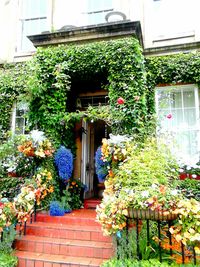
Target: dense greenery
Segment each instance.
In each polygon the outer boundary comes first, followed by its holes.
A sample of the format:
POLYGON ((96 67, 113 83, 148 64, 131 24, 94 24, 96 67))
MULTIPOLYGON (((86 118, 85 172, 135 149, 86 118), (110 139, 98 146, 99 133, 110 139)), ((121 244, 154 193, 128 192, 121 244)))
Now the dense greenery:
POLYGON ((5 66, 0 73, 0 89, 1 99, 0 116, 1 134, 8 130, 10 126, 11 109, 14 101, 19 100, 21 95, 25 93, 30 104, 29 123, 32 128, 37 127, 42 130, 58 144, 65 144, 67 147, 74 148, 73 130, 74 122, 83 117, 98 119, 102 119, 112 124, 112 131, 120 133, 130 133, 139 136, 143 136, 148 133, 150 117, 149 116, 155 112, 154 99, 154 90, 155 86, 161 84, 194 83, 199 84, 200 78, 200 57, 199 53, 193 53, 144 58, 140 47, 138 41, 132 38, 127 38, 119 40, 94 43, 75 46, 64 46, 52 47, 45 49, 38 49, 37 53, 30 63, 5 66), (95 79, 100 81, 98 85, 103 89, 108 90, 109 100, 109 107, 106 109, 98 109, 90 108, 88 113, 77 113, 74 101, 78 95, 76 91, 81 89, 80 85, 89 84, 93 84, 95 79), (126 102, 122 105, 117 105, 117 99, 121 96, 126 102))
MULTIPOLYGON (((77 80, 84 81, 91 81, 97 77, 107 77, 106 82, 100 86, 108 90, 110 105, 113 113, 112 124, 113 131, 118 131, 134 134, 145 134, 146 118, 147 114, 145 76, 144 60, 141 49, 137 40, 131 38, 117 41, 100 42, 77 46, 60 46, 52 48, 43 49, 39 49, 33 60, 32 69, 32 78, 29 84, 31 93, 30 114, 30 120, 32 126, 36 125, 53 137, 59 143, 66 143, 67 147, 72 147, 71 129, 74 125, 72 120, 68 117, 72 118, 70 113, 76 108, 68 102, 72 99, 72 93, 70 89, 77 80), (123 106, 117 105, 117 99, 122 96, 125 101, 123 106)), ((79 114, 72 119, 80 118, 79 114)))
POLYGON ((11 113, 14 101, 20 100, 21 99, 21 95, 25 92, 27 78, 30 76, 28 71, 29 69, 27 64, 21 64, 13 65, 15 64, 11 65, 6 65, 1 69, 0 70, 0 141, 3 137, 4 139, 5 132, 9 130, 10 128, 10 123, 11 113))

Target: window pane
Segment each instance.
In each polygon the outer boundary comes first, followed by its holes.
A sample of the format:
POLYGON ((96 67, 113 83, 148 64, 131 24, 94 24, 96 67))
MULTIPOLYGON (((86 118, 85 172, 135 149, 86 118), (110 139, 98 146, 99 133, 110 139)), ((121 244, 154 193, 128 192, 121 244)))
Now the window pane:
POLYGON ((185 121, 185 123, 189 126, 195 126, 197 123, 196 112, 195 108, 191 109, 186 109, 184 113, 185 121))
POLYGON ((16 126, 15 133, 18 134, 23 134, 24 132, 25 123, 25 119, 23 118, 16 118, 16 126))
POLYGON ((169 95, 171 95, 171 106, 174 108, 182 108, 182 99, 181 92, 179 91, 175 91, 177 92, 173 92, 169 95))
POLYGON ((157 89, 157 111, 159 122, 159 126, 161 129, 158 133, 166 134, 170 134, 172 138, 178 146, 178 153, 181 158, 189 158, 194 160, 198 159, 199 155, 200 142, 199 137, 199 130, 200 130, 198 114, 199 114, 199 107, 195 105, 199 104, 198 103, 198 99, 194 99, 197 95, 195 95, 196 89, 194 86, 182 85, 174 87, 165 87, 157 89))
POLYGON ((186 90, 188 91, 183 91, 183 97, 184 107, 195 107, 195 100, 194 89, 193 91, 191 90, 186 90))

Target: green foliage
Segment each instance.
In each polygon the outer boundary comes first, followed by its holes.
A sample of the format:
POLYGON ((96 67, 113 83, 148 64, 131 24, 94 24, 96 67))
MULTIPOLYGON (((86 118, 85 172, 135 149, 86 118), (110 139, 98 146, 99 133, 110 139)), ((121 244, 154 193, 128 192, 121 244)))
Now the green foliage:
POLYGON ((18 262, 18 261, 17 257, 12 254, 8 253, 10 254, 6 253, 0 253, 0 267, 16 267, 18 262))
MULTIPOLYGON (((107 77, 108 83, 106 87, 108 90, 110 102, 110 108, 113 112, 112 123, 112 128, 113 132, 124 132, 133 134, 144 135, 146 132, 145 128, 147 120, 145 93, 146 93, 144 59, 138 41, 132 38, 129 38, 121 40, 94 43, 78 46, 62 46, 44 49, 39 49, 32 63, 32 77, 29 83, 30 89, 30 123, 37 126, 55 139, 57 143, 65 143, 66 146, 72 147, 72 142, 71 130, 73 126, 69 119, 73 117, 69 114, 74 110, 71 110, 68 101, 70 95, 71 83, 76 80, 90 80, 94 79, 95 75, 101 75, 107 77), (117 103, 118 97, 123 97, 125 101, 123 110, 117 103)), ((106 119, 107 115, 98 117, 101 119, 106 119)))
POLYGON ((178 166, 175 159, 172 156, 170 152, 164 144, 157 144, 156 139, 148 139, 141 145, 143 146, 133 143, 132 143, 128 149, 130 153, 127 161, 122 164, 114 178, 116 185, 119 185, 120 188, 128 188, 137 189, 137 191, 142 191, 147 189, 152 186, 152 183, 172 186, 172 185, 178 178, 178 166))
POLYGON ((10 126, 10 121, 11 113, 14 101, 22 99, 22 94, 25 92, 27 84, 28 73, 28 67, 26 63, 20 63, 22 64, 18 64, 14 65, 15 64, 6 65, 1 69, 0 70, 0 140, 4 139, 5 137, 5 133, 9 130, 10 126))
POLYGON ((20 192, 20 188, 24 185, 25 181, 25 178, 21 177, 7 177, 3 178, 0 178, 0 190, 2 197, 5 197, 11 200, 20 192))
POLYGON ((11 253, 12 251, 12 245, 15 239, 16 235, 15 227, 16 226, 12 225, 11 226, 4 228, 3 235, 3 240, 4 241, 0 242, 0 256, 1 254, 2 253, 11 253))
POLYGON ((184 195, 188 198, 193 198, 197 200, 198 201, 200 201, 200 180, 196 180, 187 178, 188 179, 182 180, 180 180, 178 186, 182 191, 184 195))
POLYGON ((169 267, 167 266, 176 267, 193 267, 196 265, 192 264, 181 264, 181 265, 174 263, 171 264, 167 262, 162 262, 162 263, 157 260, 158 259, 142 260, 140 261, 132 259, 122 259, 124 260, 114 258, 114 259, 109 260, 105 262, 100 266, 103 267, 153 267, 151 266, 160 267, 169 267))
MULTIPOLYGON (((134 227, 135 228, 130 228, 128 231, 124 230, 120 232, 120 236, 119 238, 117 234, 113 237, 115 246, 116 247, 116 251, 115 256, 116 254, 117 259, 123 260, 128 259, 138 259, 137 254, 136 233, 136 228, 134 227)), ((139 257, 144 260, 148 260, 150 258, 157 258, 158 256, 158 245, 152 240, 150 240, 150 244, 148 246, 147 241, 146 228, 146 224, 144 223, 141 230, 139 234, 139 257)), ((155 232, 155 223, 152 221, 150 221, 150 236, 154 236, 155 232)), ((134 221, 130 220, 129 221, 129 225, 134 223, 134 221)))

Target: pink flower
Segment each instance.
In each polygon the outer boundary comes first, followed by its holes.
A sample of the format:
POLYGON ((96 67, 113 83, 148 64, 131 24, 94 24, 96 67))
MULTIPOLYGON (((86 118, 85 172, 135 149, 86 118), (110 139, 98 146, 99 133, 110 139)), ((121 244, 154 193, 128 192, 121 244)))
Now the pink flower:
POLYGON ((170 112, 166 117, 167 119, 171 119, 172 118, 172 114, 170 112))
POLYGON ((125 103, 125 100, 121 97, 119 97, 117 101, 118 104, 120 105, 125 103))

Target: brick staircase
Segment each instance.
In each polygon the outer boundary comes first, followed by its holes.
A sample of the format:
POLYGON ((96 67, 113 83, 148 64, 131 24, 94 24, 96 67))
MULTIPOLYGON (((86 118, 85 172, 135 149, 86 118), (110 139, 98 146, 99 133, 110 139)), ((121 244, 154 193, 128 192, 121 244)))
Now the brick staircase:
POLYGON ((113 247, 111 238, 103 236, 100 226, 95 220, 96 214, 95 210, 85 209, 80 209, 61 217, 53 217, 43 213, 37 214, 37 221, 31 224, 28 222, 25 236, 18 236, 15 242, 16 256, 18 257, 19 261, 18 267, 85 267, 87 266, 96 267, 100 266, 103 261, 109 258, 113 255, 113 247))

